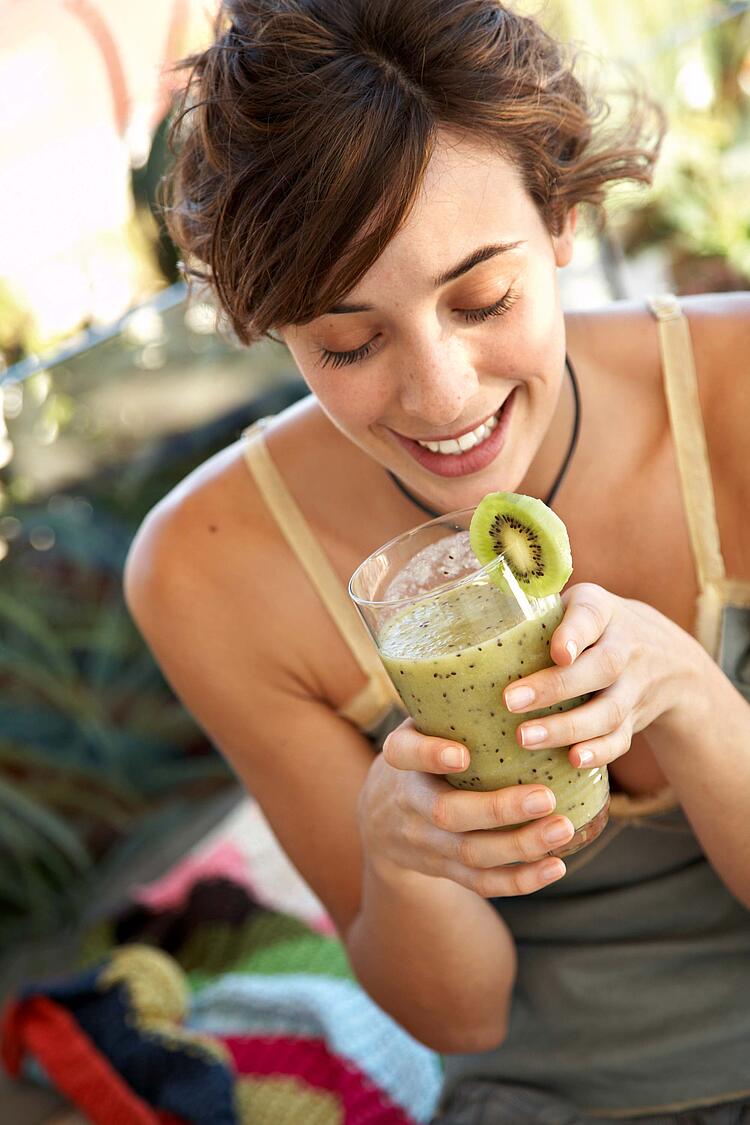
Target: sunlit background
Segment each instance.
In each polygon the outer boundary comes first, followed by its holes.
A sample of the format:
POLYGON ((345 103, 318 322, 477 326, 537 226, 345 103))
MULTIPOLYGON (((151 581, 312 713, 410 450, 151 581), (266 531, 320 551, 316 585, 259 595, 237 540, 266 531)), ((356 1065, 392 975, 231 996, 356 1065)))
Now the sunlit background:
MULTIPOLYGON (((175 82, 168 66, 209 39, 215 0, 0 0, 0 93, 2 140, 0 164, 0 348, 6 364, 61 341, 83 326, 105 326, 176 278, 174 259, 160 242, 153 207, 156 183, 165 161, 163 128, 175 82)), ((629 256, 661 247, 682 291, 745 281, 750 274, 750 19, 747 2, 700 0, 632 0, 614 5, 604 0, 524 0, 521 7, 539 16, 554 31, 610 61, 603 76, 616 85, 619 75, 612 62, 634 66, 669 112, 671 127, 651 199, 630 192, 612 209, 612 230, 629 256)), ((591 256, 582 250, 582 268, 591 256)))
MULTIPOLYGON (((156 205, 157 185, 166 165, 165 133, 174 91, 173 61, 208 41, 214 0, 0 0, 0 985, 61 956, 60 933, 77 934, 119 902, 128 887, 179 855, 237 795, 230 773, 171 694, 128 618, 121 597, 121 571, 128 545, 144 513, 196 464, 235 439, 254 417, 277 410, 303 393, 285 350, 269 343, 247 352, 231 344, 208 300, 185 301, 173 248, 164 235, 156 205)), ((653 191, 618 189, 610 202, 607 230, 583 229, 574 264, 562 273, 563 297, 569 307, 670 288, 682 293, 748 287, 750 277, 750 3, 704 0, 551 0, 522 6, 592 53, 580 65, 616 90, 632 67, 669 112, 670 129, 653 191)))

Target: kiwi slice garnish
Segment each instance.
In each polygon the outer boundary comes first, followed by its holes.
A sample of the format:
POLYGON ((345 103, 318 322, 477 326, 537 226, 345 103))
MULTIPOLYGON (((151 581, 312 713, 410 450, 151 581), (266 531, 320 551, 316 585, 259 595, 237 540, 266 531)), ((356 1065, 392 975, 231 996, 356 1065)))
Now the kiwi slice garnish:
MULTIPOLYGON (((479 562, 484 566, 501 554, 524 593, 532 597, 544 597, 560 591, 572 573, 572 561, 568 534, 563 521, 541 500, 526 495, 496 491, 485 496, 476 509, 470 523, 470 544, 479 562)), ((501 585, 506 585, 499 569, 494 579, 501 585)))

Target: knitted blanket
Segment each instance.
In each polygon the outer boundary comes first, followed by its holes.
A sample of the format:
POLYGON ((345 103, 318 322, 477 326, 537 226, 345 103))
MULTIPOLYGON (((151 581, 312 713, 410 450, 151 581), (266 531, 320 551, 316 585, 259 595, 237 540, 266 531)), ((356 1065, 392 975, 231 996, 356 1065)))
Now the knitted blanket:
POLYGON ((364 993, 354 978, 343 947, 323 913, 304 919, 263 904, 240 852, 216 832, 209 843, 157 883, 142 890, 119 916, 88 935, 79 970, 63 979, 26 985, 5 1008, 2 1031, 2 1058, 10 1074, 26 1073, 51 1083, 95 1123, 103 1125, 177 1125, 182 1122, 197 1125, 411 1125, 431 1120, 443 1076, 439 1057, 409 1036, 364 993))

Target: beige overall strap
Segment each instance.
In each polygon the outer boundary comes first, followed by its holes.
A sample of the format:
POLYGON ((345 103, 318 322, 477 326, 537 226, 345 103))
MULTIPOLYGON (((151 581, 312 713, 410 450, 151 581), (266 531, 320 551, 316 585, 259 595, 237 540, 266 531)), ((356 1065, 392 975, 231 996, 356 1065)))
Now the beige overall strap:
MULTIPOLYGON (((267 448, 262 432, 271 419, 262 419, 244 431, 244 458, 263 498, 280 529, 350 648, 362 671, 379 685, 380 689, 374 692, 385 701, 391 699, 390 682, 364 625, 337 575, 273 462, 267 448)), ((369 684, 365 691, 374 704, 373 688, 369 684)))
POLYGON ((725 568, 720 546, 720 539, 705 434, 699 401, 697 379, 689 326, 676 297, 672 295, 660 295, 648 298, 649 307, 658 320, 666 396, 687 521, 695 560, 700 590, 725 579, 725 568))

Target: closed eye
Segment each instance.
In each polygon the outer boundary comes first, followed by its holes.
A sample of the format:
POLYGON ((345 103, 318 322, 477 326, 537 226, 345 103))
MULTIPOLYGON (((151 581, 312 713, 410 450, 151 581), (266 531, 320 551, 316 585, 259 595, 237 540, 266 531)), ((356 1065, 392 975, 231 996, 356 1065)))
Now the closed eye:
POLYGON ((374 345, 379 338, 378 334, 369 341, 354 350, 342 352, 334 351, 321 347, 319 351, 322 367, 341 368, 365 360, 375 349, 374 345))
POLYGON ((509 310, 515 303, 518 298, 518 293, 510 288, 503 297, 493 304, 484 308, 478 309, 457 309, 455 311, 461 314, 466 320, 470 324, 480 323, 492 317, 501 315, 509 310))
MULTIPOLYGON (((322 347, 318 350, 321 357, 321 366, 336 369, 351 365, 365 360, 377 350, 376 343, 381 338, 379 334, 358 348, 349 351, 337 352, 322 347)), ((508 311, 517 302, 518 294, 514 289, 509 289, 504 296, 490 306, 478 309, 459 309, 453 310, 460 315, 470 324, 478 324, 508 311)))

